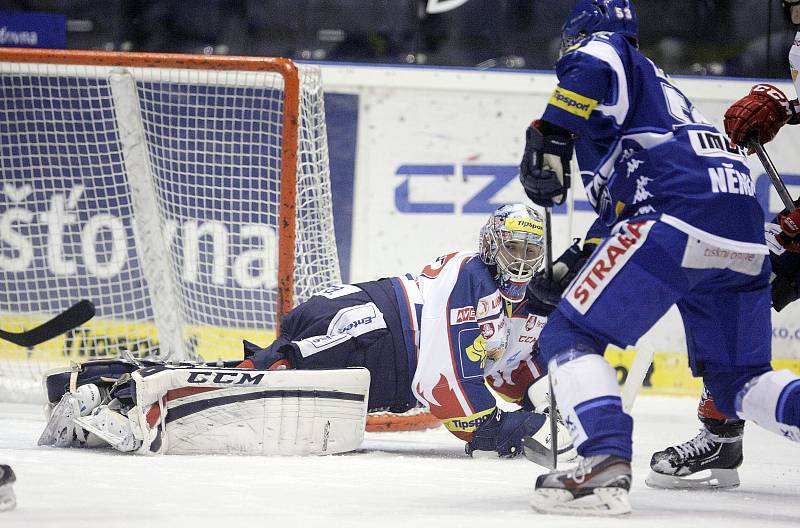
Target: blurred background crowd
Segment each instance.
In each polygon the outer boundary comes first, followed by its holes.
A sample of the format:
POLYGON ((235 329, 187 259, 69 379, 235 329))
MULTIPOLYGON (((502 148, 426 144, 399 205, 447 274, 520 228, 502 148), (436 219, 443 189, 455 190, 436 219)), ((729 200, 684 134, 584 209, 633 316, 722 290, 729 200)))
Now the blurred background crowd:
MULTIPOLYGON (((83 0, 0 0, 0 11, 58 13, 66 16, 66 48, 268 56, 281 56, 309 60, 492 68, 551 69, 557 57, 560 28, 573 3, 567 0, 83 0), (440 13, 432 13, 431 4, 449 9, 440 13)), ((796 32, 785 20, 778 0, 636 0, 641 28, 641 45, 645 52, 671 74, 784 78, 788 76, 787 52, 796 32)))

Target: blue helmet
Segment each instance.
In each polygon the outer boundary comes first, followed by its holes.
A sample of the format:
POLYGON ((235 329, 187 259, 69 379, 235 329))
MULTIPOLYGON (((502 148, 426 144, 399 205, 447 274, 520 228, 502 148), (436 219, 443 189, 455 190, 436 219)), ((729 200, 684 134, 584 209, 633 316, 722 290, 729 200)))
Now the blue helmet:
POLYGON ((609 32, 620 33, 632 40, 635 44, 638 40, 638 21, 635 9, 631 0, 579 0, 570 13, 567 20, 562 29, 562 39, 561 52, 576 44, 591 34, 598 32, 609 32))

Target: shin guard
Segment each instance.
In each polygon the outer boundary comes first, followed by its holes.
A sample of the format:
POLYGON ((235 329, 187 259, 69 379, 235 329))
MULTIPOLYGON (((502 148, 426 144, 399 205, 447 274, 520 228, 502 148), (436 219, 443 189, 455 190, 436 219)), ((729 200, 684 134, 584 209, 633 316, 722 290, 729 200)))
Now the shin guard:
POLYGON ((584 457, 596 455, 614 455, 630 460, 631 455, 632 418, 623 412, 616 372, 602 356, 592 353, 570 351, 559 355, 550 361, 549 367, 559 408, 579 454, 584 457))

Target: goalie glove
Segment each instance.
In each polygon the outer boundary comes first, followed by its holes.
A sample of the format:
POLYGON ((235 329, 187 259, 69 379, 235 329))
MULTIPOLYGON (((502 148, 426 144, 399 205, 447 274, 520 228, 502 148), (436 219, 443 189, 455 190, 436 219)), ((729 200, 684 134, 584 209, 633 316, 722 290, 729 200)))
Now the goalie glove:
POLYGON ((784 124, 791 120, 795 123, 797 116, 795 108, 797 101, 789 101, 787 97, 780 89, 768 84, 758 84, 753 87, 749 94, 734 103, 726 112, 724 116, 724 124, 726 132, 733 143, 743 147, 747 147, 747 143, 754 135, 762 145, 772 140, 784 124))
POLYGON ((567 192, 570 187, 570 163, 573 155, 574 141, 568 131, 537 120, 527 129, 525 150, 520 167, 520 179, 526 194, 532 202, 543 207, 549 207, 562 204, 567 196, 567 192))
POLYGON ((549 315, 560 301, 563 292, 571 282, 589 258, 597 244, 587 243, 581 247, 579 239, 575 239, 570 247, 553 263, 552 276, 549 276, 545 270, 541 270, 535 274, 527 288, 527 296, 535 312, 539 315, 549 315))
POLYGON ((521 410, 505 412, 497 408, 486 420, 485 419, 473 434, 473 440, 467 443, 465 450, 468 455, 473 456, 474 451, 496 451, 500 457, 513 457, 522 452, 522 437, 532 436, 544 426, 546 419, 544 415, 532 412, 521 410))

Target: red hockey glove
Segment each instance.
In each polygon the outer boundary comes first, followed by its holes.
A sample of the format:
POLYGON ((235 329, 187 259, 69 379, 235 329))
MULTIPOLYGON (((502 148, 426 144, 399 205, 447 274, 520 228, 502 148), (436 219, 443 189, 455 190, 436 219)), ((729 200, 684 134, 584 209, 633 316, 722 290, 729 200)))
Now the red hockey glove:
POLYGON ((745 148, 749 137, 753 134, 757 134, 760 143, 764 144, 772 140, 781 128, 793 115, 789 100, 781 90, 769 84, 758 84, 753 87, 748 95, 737 101, 726 111, 724 122, 725 129, 732 142, 745 148))
POLYGON ((776 239, 787 251, 800 253, 800 227, 800 209, 796 209, 791 212, 784 210, 778 215, 777 220, 781 228, 782 232, 777 235, 776 239))
POLYGON ((790 237, 796 237, 800 232, 800 209, 795 209, 793 212, 781 213, 778 217, 780 225, 784 233, 790 237))

